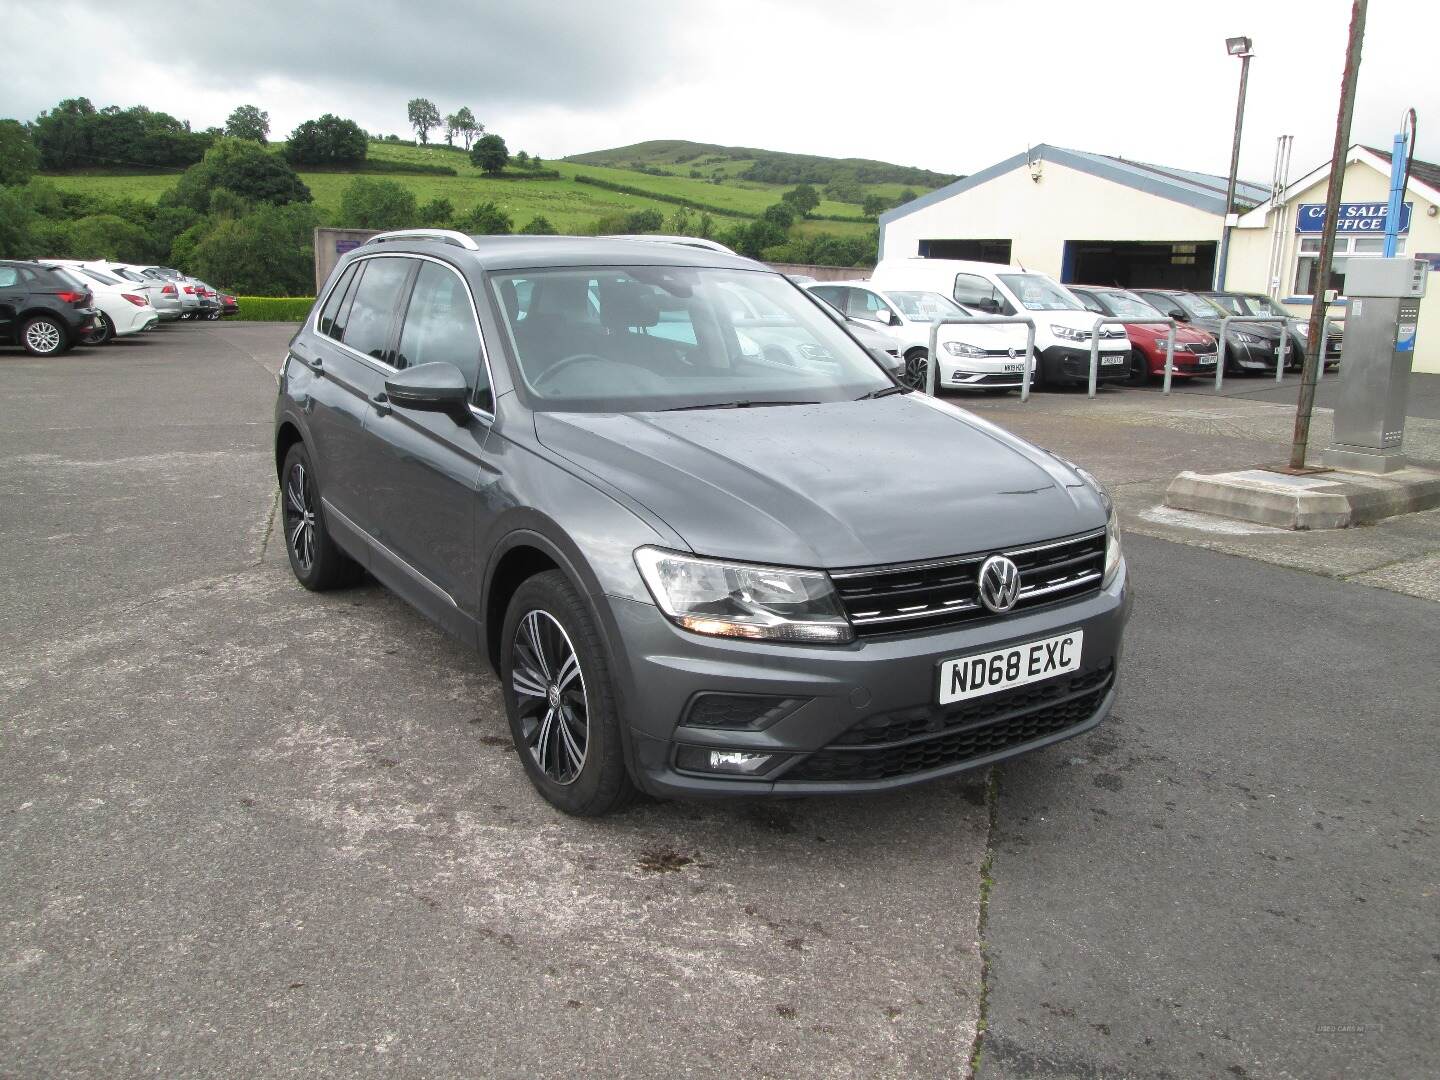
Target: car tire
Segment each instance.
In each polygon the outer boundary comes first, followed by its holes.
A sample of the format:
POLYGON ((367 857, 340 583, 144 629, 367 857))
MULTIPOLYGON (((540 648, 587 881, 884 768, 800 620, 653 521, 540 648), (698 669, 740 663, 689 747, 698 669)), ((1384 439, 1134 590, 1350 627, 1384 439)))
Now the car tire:
POLYGON ((1126 377, 1123 381, 1126 386, 1144 386, 1149 383, 1151 376, 1148 358, 1140 348, 1132 349, 1126 377))
POLYGON ((526 772, 539 794, 558 809, 573 816, 598 817, 627 806, 637 794, 625 764, 622 727, 602 635, 580 593, 561 571, 548 571, 525 580, 512 598, 503 623, 500 672, 505 706, 514 743, 526 772))
POLYGON ((115 336, 115 328, 112 320, 102 312, 99 316, 95 329, 80 340, 83 345, 97 346, 109 343, 115 336))
MULTIPOLYGON (((927 385, 928 349, 916 347, 904 353, 904 373, 901 380, 905 385, 917 390, 924 391, 927 385)), ((937 377, 937 392, 941 388, 937 377)))
POLYGON ((281 523, 291 568, 300 584, 310 591, 320 592, 352 584, 361 577, 361 566, 334 543, 326 527, 317 479, 305 445, 298 442, 287 452, 281 472, 281 523))
POLYGON ((21 331, 20 340, 27 353, 31 355, 44 357, 58 355, 68 350, 72 344, 69 332, 60 320, 50 315, 37 315, 26 321, 21 331))

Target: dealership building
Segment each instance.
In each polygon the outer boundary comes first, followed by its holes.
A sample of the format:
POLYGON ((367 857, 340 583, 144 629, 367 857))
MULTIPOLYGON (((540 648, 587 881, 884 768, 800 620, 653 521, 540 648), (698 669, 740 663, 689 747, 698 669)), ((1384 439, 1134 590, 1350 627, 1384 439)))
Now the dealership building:
MULTIPOLYGON (((887 212, 880 217, 880 258, 930 257, 1006 262, 1049 273, 1065 283, 1207 289, 1212 285, 1225 208, 1227 178, 1042 144, 887 212)), ((1238 182, 1236 200, 1243 208, 1232 232, 1226 275, 1227 289, 1269 293, 1301 316, 1308 313, 1315 281, 1329 162, 1275 193, 1267 186, 1238 182)), ((1331 315, 1343 319, 1345 270, 1351 261, 1381 256, 1390 171, 1390 154, 1357 144, 1347 152, 1331 287, 1342 296, 1331 315)), ((1413 161, 1401 219, 1399 254, 1428 259, 1432 272, 1440 270, 1440 165, 1413 161)), ((1414 367, 1419 371, 1440 372, 1440 275, 1436 275, 1422 304, 1414 367)))

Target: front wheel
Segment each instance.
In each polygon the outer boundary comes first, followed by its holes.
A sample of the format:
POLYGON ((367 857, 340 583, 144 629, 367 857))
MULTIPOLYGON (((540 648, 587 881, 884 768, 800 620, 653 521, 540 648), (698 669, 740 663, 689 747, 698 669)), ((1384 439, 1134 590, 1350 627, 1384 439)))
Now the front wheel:
POLYGON ((29 354, 37 356, 53 356, 63 352, 71 346, 67 329, 54 316, 42 315, 31 318, 24 326, 21 336, 22 345, 29 354))
POLYGON ((113 323, 107 315, 100 313, 94 328, 82 340, 82 344, 96 346, 106 344, 115 337, 115 328, 113 323))
POLYGON ((581 596, 563 573, 551 570, 524 581, 511 600, 502 631, 501 677, 505 704, 516 749, 532 784, 547 801, 566 813, 578 816, 600 816, 627 805, 636 794, 624 761, 621 726, 601 634, 581 596))
POLYGON ((902 383, 916 390, 925 390, 927 386, 928 368, 928 350, 920 348, 915 348, 906 353, 904 358, 905 362, 904 369, 901 379, 902 383))
POLYGON ((1140 348, 1132 349, 1125 384, 1133 386, 1143 386, 1149 383, 1151 372, 1148 358, 1140 348))

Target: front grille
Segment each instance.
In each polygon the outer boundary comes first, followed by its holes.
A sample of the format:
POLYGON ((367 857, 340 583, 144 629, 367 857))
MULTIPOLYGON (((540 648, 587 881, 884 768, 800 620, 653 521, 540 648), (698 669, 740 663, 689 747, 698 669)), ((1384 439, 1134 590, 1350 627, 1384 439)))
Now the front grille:
MULTIPOLYGON (((859 637, 939 628, 994 616, 979 602, 977 586, 978 569, 991 552, 929 562, 835 572, 831 573, 846 613, 859 637)), ((1105 559, 1105 531, 1101 530, 1077 537, 1004 552, 1020 570, 1021 593, 1013 611, 1074 598, 1098 592, 1105 559)))
POLYGON ((1191 354, 1206 355, 1213 354, 1217 351, 1217 347, 1214 343, 1198 342, 1184 343, 1177 351, 1184 351, 1191 354))
POLYGON ((1022 371, 1010 373, 993 373, 984 375, 978 378, 970 377, 963 377, 957 374, 956 382, 966 386, 1004 385, 1009 386, 1016 386, 1023 375, 1022 371))
POLYGON ((944 709, 936 705, 868 718, 784 774, 783 781, 876 781, 906 776, 991 755, 1081 725, 1095 714, 1114 681, 1114 664, 1070 678, 1011 691, 944 709))

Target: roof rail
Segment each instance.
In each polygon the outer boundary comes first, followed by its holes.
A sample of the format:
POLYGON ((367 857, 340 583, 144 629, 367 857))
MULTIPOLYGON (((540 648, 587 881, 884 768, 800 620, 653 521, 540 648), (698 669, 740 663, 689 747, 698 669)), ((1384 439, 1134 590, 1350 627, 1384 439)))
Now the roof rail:
POLYGON ((737 254, 734 250, 716 241, 710 239, 670 234, 608 234, 602 238, 654 242, 693 247, 733 255, 737 254))
POLYGON ((479 250, 479 245, 469 236, 456 230, 448 229, 418 228, 379 233, 365 241, 365 245, 389 242, 411 240, 430 240, 453 245, 469 250, 479 250))

